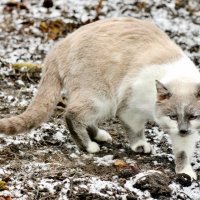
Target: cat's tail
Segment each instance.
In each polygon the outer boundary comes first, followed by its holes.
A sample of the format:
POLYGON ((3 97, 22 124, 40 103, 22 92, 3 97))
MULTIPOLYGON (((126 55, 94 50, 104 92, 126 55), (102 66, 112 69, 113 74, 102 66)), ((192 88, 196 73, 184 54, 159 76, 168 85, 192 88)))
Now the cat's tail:
POLYGON ((0 122, 0 133, 11 135, 13 135, 19 133, 25 132, 35 127, 37 127, 43 122, 48 119, 48 118, 52 113, 55 108, 57 103, 58 103, 60 97, 61 87, 61 83, 59 74, 57 70, 57 66, 55 66, 56 62, 52 59, 46 59, 42 77, 39 85, 37 94, 36 95, 26 110, 21 114, 13 117, 1 119, 0 122))

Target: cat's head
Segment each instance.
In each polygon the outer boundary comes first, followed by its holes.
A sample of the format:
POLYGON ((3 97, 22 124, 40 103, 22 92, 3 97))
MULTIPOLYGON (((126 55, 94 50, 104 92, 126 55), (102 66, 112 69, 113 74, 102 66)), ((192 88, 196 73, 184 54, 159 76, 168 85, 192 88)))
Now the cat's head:
POLYGON ((177 134, 183 137, 196 132, 200 129, 200 85, 191 81, 186 80, 174 81, 164 84, 156 80, 157 97, 156 108, 156 121, 163 129, 172 134, 177 134))

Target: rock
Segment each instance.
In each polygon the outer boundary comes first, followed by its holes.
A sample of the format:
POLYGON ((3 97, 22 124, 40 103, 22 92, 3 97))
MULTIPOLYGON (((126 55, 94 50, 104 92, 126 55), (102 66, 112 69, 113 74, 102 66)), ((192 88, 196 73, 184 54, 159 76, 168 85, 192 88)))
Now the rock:
POLYGON ((192 183, 191 177, 188 175, 184 173, 181 173, 176 175, 176 179, 175 179, 178 184, 179 182, 182 186, 187 187, 191 185, 192 183))
POLYGON ((54 190, 57 190, 55 191, 60 192, 62 190, 63 186, 60 184, 54 186, 54 190))
POLYGON ((171 195, 171 190, 168 186, 168 185, 170 181, 168 177, 161 173, 155 172, 156 173, 149 174, 139 179, 138 180, 135 184, 134 186, 139 189, 143 191, 148 190, 153 198, 159 198, 161 196, 165 196, 170 197, 171 195))
POLYGON ((44 0, 43 5, 43 7, 48 8, 54 7, 53 6, 53 1, 51 0, 44 0))
POLYGON ((121 178, 128 178, 133 177, 136 173, 130 169, 124 169, 120 171, 118 175, 120 179, 121 178))
POLYGON ((126 200, 137 200, 138 198, 137 197, 128 195, 127 197, 126 195, 126 200))

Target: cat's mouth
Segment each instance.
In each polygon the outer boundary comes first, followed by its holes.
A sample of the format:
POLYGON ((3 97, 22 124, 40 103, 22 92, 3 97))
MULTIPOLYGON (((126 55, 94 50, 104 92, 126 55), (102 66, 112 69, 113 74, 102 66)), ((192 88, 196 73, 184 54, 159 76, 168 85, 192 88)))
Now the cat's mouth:
POLYGON ((179 130, 179 134, 181 137, 185 137, 193 133, 189 130, 179 130))

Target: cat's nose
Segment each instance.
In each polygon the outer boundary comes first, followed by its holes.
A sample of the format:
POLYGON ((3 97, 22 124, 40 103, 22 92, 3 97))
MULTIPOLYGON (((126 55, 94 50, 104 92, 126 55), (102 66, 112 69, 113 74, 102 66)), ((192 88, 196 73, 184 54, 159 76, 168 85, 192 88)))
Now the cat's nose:
POLYGON ((186 129, 180 129, 179 132, 181 136, 185 136, 189 134, 189 131, 186 129))

